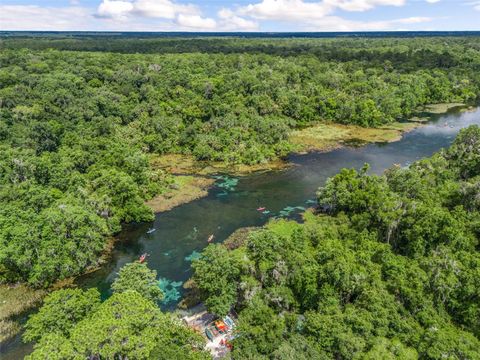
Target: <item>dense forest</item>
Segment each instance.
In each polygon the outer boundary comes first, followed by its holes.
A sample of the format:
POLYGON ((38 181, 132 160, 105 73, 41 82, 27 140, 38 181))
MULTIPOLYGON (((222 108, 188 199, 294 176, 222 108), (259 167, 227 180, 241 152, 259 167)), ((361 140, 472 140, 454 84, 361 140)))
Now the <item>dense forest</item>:
POLYGON ((192 155, 199 160, 252 164, 265 162, 288 153, 292 149, 288 137, 290 130, 305 127, 322 122, 376 126, 409 117, 425 104, 447 102, 474 103, 480 95, 480 39, 458 38, 296 40, 274 39, 114 39, 92 38, 76 39, 24 38, 0 40, 0 270, 0 283, 26 282, 34 287, 47 287, 58 280, 79 274, 96 264, 109 236, 119 231, 122 222, 147 221, 154 217, 144 202, 165 190, 172 181, 172 175, 155 169, 150 164, 151 157, 171 153, 192 155))
POLYGON ((205 342, 202 336, 186 327, 172 314, 162 313, 156 303, 163 295, 158 286, 156 272, 137 262, 125 265, 112 285, 113 294, 108 300, 101 302, 99 292, 95 289, 84 290, 78 289, 64 289, 53 292, 46 297, 40 311, 29 318, 23 340, 36 342, 33 353, 25 358, 30 360, 105 359, 148 359, 169 360, 173 359, 192 360, 207 360, 212 358, 203 349, 205 342))
POLYGON ((368 165, 360 171, 345 168, 318 190, 318 209, 316 213, 306 212, 304 224, 283 220, 273 221, 263 229, 251 233, 244 243, 232 248, 221 244, 209 245, 194 263, 194 280, 208 309, 222 316, 233 307, 239 312, 239 326, 232 357, 240 359, 480 359, 480 255, 479 250, 480 228, 480 127, 473 126, 460 132, 452 147, 407 168, 393 167, 382 176, 368 175, 368 165))
MULTIPOLYGON (((480 256, 479 252, 480 226, 480 127, 472 126, 461 132, 451 147, 406 168, 392 167, 381 176, 369 175, 367 165, 360 171, 345 169, 330 179, 318 191, 318 208, 305 213, 303 223, 286 220, 273 220, 263 228, 253 231, 241 241, 209 245, 193 263, 193 284, 210 311, 222 317, 234 308, 239 314, 231 359, 480 359, 480 256)), ((156 303, 163 295, 158 286, 156 273, 137 262, 124 265, 111 287, 114 295, 102 303, 97 290, 64 289, 53 292, 45 298, 43 307, 27 321, 24 340, 37 342, 29 359, 56 359, 105 358, 206 360, 211 356, 201 349, 205 345, 201 336, 180 324, 174 315, 161 313, 156 303)))

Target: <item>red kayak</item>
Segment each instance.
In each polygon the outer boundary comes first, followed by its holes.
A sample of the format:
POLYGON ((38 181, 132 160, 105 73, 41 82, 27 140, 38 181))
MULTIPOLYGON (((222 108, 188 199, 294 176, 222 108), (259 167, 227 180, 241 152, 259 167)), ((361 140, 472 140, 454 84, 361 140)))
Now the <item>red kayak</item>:
POLYGON ((260 207, 256 209, 258 210, 256 211, 260 211, 261 212, 266 210, 266 207, 260 207))
POLYGON ((145 253, 141 255, 139 259, 139 262, 142 263, 145 261, 148 255, 149 254, 145 253))

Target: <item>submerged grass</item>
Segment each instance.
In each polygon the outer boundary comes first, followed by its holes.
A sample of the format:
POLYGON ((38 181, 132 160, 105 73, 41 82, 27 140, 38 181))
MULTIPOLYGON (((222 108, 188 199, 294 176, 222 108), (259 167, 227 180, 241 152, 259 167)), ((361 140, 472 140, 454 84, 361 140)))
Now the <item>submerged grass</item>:
POLYGON ((21 328, 19 321, 19 317, 26 312, 39 305, 46 293, 44 290, 35 290, 30 288, 23 284, 14 286, 0 285, 0 343, 7 340, 20 332, 21 328))

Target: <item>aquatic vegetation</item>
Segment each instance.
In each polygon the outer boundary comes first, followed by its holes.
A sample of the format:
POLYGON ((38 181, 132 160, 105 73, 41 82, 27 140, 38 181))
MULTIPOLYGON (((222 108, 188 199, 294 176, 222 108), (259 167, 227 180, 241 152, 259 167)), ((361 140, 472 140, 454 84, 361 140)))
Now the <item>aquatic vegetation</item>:
POLYGON ((186 262, 191 262, 200 258, 201 257, 201 253, 200 253, 195 250, 192 253, 184 258, 186 262))
POLYGON ((166 278, 159 278, 158 283, 159 288, 161 289, 164 296, 161 302, 164 306, 165 305, 178 301, 181 297, 181 294, 179 290, 183 283, 184 282, 170 280, 166 278))
POLYGON ((199 232, 198 234, 198 229, 194 226, 192 230, 186 237, 186 239, 196 240, 198 238, 199 232))
MULTIPOLYGON (((287 206, 280 211, 279 210, 278 217, 287 217, 291 215, 292 213, 300 211, 301 212, 305 211, 307 209, 303 206, 287 206)), ((311 200, 307 200, 308 203, 311 200)))
POLYGON ((239 179, 237 178, 230 177, 227 175, 220 175, 213 177, 218 180, 216 186, 224 190, 225 196, 227 193, 225 192, 231 192, 235 191, 235 189, 238 183, 239 179))

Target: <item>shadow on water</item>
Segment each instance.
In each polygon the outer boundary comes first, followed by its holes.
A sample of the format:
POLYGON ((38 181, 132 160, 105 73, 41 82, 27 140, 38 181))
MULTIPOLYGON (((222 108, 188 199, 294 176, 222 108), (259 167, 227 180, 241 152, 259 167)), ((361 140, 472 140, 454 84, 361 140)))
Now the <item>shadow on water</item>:
MULTIPOLYGON (((169 291, 169 303, 162 305, 166 310, 174 308, 182 291, 182 283, 191 276, 191 261, 206 246, 209 235, 213 234, 216 242, 222 242, 236 229, 248 226, 261 226, 273 217, 295 217, 305 208, 312 205, 316 190, 328 178, 343 168, 360 168, 366 163, 371 164, 371 171, 378 174, 394 164, 406 166, 419 159, 430 156, 441 148, 449 146, 460 129, 473 124, 480 124, 480 108, 474 111, 464 112, 456 111, 433 117, 431 122, 406 134, 400 141, 387 144, 372 144, 361 147, 348 147, 326 153, 293 154, 287 159, 295 165, 285 170, 265 173, 259 173, 237 179, 221 177, 217 179, 217 185, 210 190, 208 196, 157 215, 153 223, 131 224, 125 226, 113 251, 110 261, 99 270, 78 279, 78 284, 83 287, 98 287, 104 298, 109 297, 109 287, 119 270, 124 264, 136 260, 142 253, 149 253, 148 263, 149 267, 155 269, 169 291), (148 235, 147 231, 152 228, 156 230, 148 235), (263 211, 256 210, 265 207, 263 211)), ((5 360, 20 358, 19 354, 30 351, 17 340, 7 346, 5 360)))

